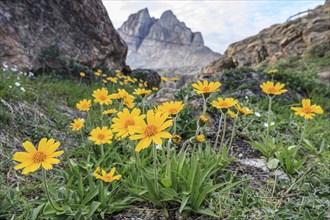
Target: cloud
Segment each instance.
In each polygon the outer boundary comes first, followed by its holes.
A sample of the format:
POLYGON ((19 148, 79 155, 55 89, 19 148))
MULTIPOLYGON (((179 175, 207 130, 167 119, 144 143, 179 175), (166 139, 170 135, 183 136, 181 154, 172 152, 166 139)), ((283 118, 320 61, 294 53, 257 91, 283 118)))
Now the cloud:
POLYGON ((256 34, 263 29, 275 24, 285 22, 290 16, 302 11, 313 8, 324 3, 324 0, 320 0, 272 1, 261 0, 247 1, 240 0, 226 1, 222 0, 216 1, 212 0, 178 1, 173 0, 161 1, 162 0, 154 1, 149 0, 137 1, 103 0, 103 3, 107 10, 111 20, 116 28, 120 27, 124 21, 126 21, 129 15, 137 12, 137 11, 147 7, 151 16, 159 18, 165 10, 172 10, 179 20, 184 22, 194 32, 200 31, 204 38, 204 44, 215 51, 223 53, 228 46, 230 44, 256 34))

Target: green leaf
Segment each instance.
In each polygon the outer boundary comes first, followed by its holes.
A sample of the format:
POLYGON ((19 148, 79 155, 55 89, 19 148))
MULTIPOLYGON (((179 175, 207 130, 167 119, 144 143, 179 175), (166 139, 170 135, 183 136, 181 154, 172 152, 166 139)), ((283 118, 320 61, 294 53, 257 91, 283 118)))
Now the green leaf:
POLYGON ((96 187, 94 188, 88 193, 84 199, 81 204, 84 205, 85 205, 91 200, 98 194, 98 188, 96 187))
POLYGON ((87 215, 87 219, 91 219, 92 216, 101 204, 100 202, 94 201, 93 201, 91 205, 88 207, 90 208, 88 213, 87 215))
POLYGON ((33 220, 37 219, 38 216, 40 211, 43 207, 45 204, 42 204, 40 205, 36 208, 34 209, 32 213, 31 220, 33 220))
POLYGON ((196 213, 203 215, 211 216, 217 218, 219 218, 219 216, 214 213, 210 210, 206 209, 200 209, 202 210, 193 211, 196 213))
POLYGON ((267 164, 268 168, 271 170, 273 170, 277 168, 279 164, 280 161, 276 158, 273 158, 269 159, 269 160, 267 164))
POLYGON ((179 211, 179 213, 183 213, 182 212, 186 205, 190 197, 190 195, 188 196, 184 196, 182 199, 179 211))

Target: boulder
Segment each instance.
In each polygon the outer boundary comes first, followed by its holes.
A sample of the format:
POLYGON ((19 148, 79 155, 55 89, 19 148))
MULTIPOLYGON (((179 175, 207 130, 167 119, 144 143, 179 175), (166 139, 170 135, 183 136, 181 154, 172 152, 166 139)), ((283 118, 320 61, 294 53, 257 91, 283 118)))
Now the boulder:
MULTIPOLYGON (((125 64, 125 60, 127 52, 127 47, 118 34, 113 26, 103 5, 101 0, 90 1, 84 0, 55 0, 53 1, 43 0, 17 1, 5 0, 0 2, 0 59, 11 66, 16 66, 20 69, 36 69, 43 68, 45 58, 60 60, 55 63, 54 69, 65 62, 61 61, 75 62, 93 68, 100 66, 106 66, 115 69, 121 69, 125 64)), ((52 61, 46 65, 52 68, 52 61)))
POLYGON ((148 84, 148 88, 156 87, 158 88, 161 81, 161 77, 160 76, 156 71, 148 69, 134 69, 130 74, 131 77, 133 78, 142 79, 142 80, 147 82, 148 84))

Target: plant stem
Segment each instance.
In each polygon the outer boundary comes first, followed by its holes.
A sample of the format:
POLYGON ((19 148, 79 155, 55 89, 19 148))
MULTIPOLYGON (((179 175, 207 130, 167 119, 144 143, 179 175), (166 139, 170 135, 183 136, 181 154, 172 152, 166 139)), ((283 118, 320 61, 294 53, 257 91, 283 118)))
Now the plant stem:
POLYGON ((91 125, 91 120, 89 110, 88 112, 88 123, 90 127, 91 125))
POLYGON ((207 100, 204 95, 203 93, 203 115, 205 115, 207 107, 207 100))
POLYGON ((177 114, 173 121, 173 136, 176 135, 176 126, 177 122, 176 124, 177 114))
POLYGON ((101 152, 101 156, 104 156, 104 148, 102 143, 100 147, 101 152))
POLYGON ((301 144, 302 141, 304 137, 307 124, 307 119, 305 118, 304 124, 302 132, 300 139, 298 143, 298 145, 294 154, 294 158, 295 157, 300 148, 301 144))
POLYGON ((230 140, 228 149, 230 150, 228 150, 231 155, 231 149, 233 138, 235 133, 236 123, 238 119, 239 113, 238 111, 236 118, 235 118, 233 126, 230 140))
POLYGON ((220 144, 219 152, 220 152, 220 148, 224 147, 223 146, 223 142, 225 137, 226 129, 226 115, 228 114, 224 114, 224 121, 223 132, 220 144))
POLYGON ((101 126, 103 126, 103 104, 101 104, 101 126))
POLYGON ((153 166, 154 172, 154 178, 155 190, 158 198, 159 196, 158 182, 157 175, 157 154, 156 150, 157 150, 155 145, 154 143, 152 148, 153 150, 153 162, 154 168, 153 166))
POLYGON ((218 130, 217 131, 216 138, 214 146, 214 150, 215 150, 217 146, 220 133, 221 124, 222 122, 223 114, 221 111, 221 116, 219 120, 218 130))
POLYGON ((269 97, 269 103, 268 114, 267 127, 267 131, 266 136, 268 141, 270 127, 271 119, 271 114, 272 102, 272 98, 271 96, 267 96, 269 97))
POLYGON ((64 211, 56 205, 52 200, 50 197, 50 195, 48 189, 46 177, 46 170, 42 168, 43 181, 44 185, 47 198, 51 205, 54 210, 59 212, 64 211))

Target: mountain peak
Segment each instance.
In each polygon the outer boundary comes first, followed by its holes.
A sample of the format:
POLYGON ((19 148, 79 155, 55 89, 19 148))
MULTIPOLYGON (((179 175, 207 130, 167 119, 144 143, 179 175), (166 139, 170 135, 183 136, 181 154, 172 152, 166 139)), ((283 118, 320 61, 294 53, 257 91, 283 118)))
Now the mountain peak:
POLYGON ((128 46, 128 50, 127 63, 134 68, 140 67, 153 68, 205 65, 214 60, 220 57, 220 54, 215 53, 208 48, 204 46, 203 38, 201 32, 192 32, 191 29, 186 26, 184 22, 179 21, 178 19, 171 10, 164 11, 159 19, 152 18, 151 19, 147 7, 134 14, 130 15, 128 19, 118 30, 119 33, 128 46))

